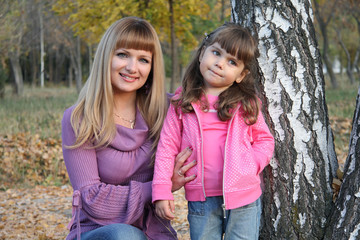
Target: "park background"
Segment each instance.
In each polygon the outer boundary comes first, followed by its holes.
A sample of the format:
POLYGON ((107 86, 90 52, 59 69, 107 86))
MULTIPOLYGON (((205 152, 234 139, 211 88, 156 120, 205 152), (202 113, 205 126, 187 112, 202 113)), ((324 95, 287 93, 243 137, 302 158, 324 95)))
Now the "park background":
MULTIPOLYGON (((155 27, 161 40, 166 66, 167 86, 170 93, 179 85, 183 70, 190 58, 192 52, 205 35, 226 21, 231 21, 231 1, 218 0, 148 1, 125 0, 121 1, 45 0, 0 0, 0 164, 0 239, 63 239, 67 232, 66 226, 71 214, 71 189, 62 156, 60 133, 61 129, 60 122, 64 110, 75 102, 78 94, 88 75, 96 45, 106 28, 114 21, 124 16, 135 15, 149 20, 155 27)), ((334 135, 335 148, 339 164, 338 178, 334 182, 334 198, 341 183, 341 172, 348 153, 349 140, 359 83, 360 27, 360 9, 358 1, 331 0, 327 1, 312 1, 315 27, 324 67, 327 106, 331 125, 334 135)), ((179 216, 174 224, 183 239, 187 239, 186 213, 181 192, 178 192, 177 208, 179 216)))

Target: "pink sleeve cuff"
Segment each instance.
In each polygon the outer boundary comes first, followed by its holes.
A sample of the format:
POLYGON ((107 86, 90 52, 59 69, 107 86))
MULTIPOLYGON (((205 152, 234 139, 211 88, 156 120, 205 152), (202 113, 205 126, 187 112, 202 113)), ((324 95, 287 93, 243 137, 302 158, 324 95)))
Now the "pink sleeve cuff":
POLYGON ((152 189, 152 201, 153 203, 158 200, 174 200, 173 193, 172 195, 171 188, 173 186, 166 184, 153 184, 152 189))

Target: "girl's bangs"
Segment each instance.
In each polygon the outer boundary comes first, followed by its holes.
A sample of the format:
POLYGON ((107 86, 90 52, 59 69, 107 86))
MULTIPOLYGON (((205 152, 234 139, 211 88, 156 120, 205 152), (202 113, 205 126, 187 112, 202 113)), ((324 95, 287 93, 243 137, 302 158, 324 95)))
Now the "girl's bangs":
POLYGON ((153 37, 152 32, 147 29, 140 27, 135 26, 126 32, 119 33, 118 40, 117 39, 116 49, 122 48, 140 50, 148 51, 152 53, 154 52, 155 46, 155 40, 153 37))
POLYGON ((245 62, 246 62, 255 57, 256 46, 254 44, 244 33, 240 34, 236 34, 233 32, 224 32, 219 34, 215 37, 214 42, 218 42, 220 46, 224 49, 230 54, 237 57, 236 58, 245 62))

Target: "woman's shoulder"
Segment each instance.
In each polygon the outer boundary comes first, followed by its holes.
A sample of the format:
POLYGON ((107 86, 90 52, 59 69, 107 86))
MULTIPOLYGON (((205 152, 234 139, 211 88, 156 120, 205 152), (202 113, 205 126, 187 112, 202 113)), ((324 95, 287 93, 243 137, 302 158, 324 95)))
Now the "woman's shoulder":
POLYGON ((71 115, 75 107, 75 105, 72 106, 66 109, 65 110, 63 114, 63 116, 62 120, 63 124, 66 123, 70 123, 71 119, 71 115))
POLYGON ((174 93, 166 93, 168 101, 169 100, 174 96, 174 93))
POLYGON ((71 114, 73 111, 75 107, 75 105, 74 105, 66 109, 65 110, 63 115, 64 117, 67 116, 71 116, 71 114))

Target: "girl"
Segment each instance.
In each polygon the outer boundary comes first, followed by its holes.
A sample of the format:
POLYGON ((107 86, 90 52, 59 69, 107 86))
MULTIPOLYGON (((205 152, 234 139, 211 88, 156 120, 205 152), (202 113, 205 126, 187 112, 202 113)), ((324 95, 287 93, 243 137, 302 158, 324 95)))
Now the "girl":
MULTIPOLYGON (((174 205, 171 190, 171 178, 176 154, 185 146, 193 150, 193 155, 186 161, 191 162, 194 157, 199 160, 197 165, 188 171, 185 175, 194 174, 198 177, 185 185, 185 192, 188 203, 188 215, 191 239, 214 239, 221 240, 224 234, 224 239, 258 239, 261 208, 260 196, 261 192, 259 175, 271 159, 274 146, 274 140, 263 118, 259 101, 256 95, 255 84, 252 72, 258 53, 256 41, 247 30, 234 23, 227 23, 217 29, 206 37, 197 51, 184 76, 181 92, 176 94, 173 99, 164 123, 156 155, 153 185, 153 201, 156 206, 156 212, 160 217, 170 220, 174 219, 174 205)), ((184 175, 180 170, 177 175, 184 175)))
MULTIPOLYGON (((127 239, 131 240, 146 239, 176 239, 176 233, 170 225, 169 221, 161 219, 155 215, 154 209, 151 203, 151 190, 153 171, 151 160, 153 153, 156 148, 164 118, 168 107, 168 102, 164 85, 164 67, 160 44, 154 28, 145 20, 134 17, 127 17, 116 22, 109 27, 100 41, 95 55, 93 67, 89 77, 79 96, 77 103, 65 111, 62 122, 63 156, 74 192, 73 197, 73 218, 69 225, 70 232, 66 239, 127 239)), ((194 179, 194 177, 185 178, 175 174, 173 185, 177 188, 181 187, 185 182, 194 179)), ((183 151, 178 157, 181 171, 186 171, 188 167, 181 167, 181 163, 190 155, 190 151, 183 151)))

